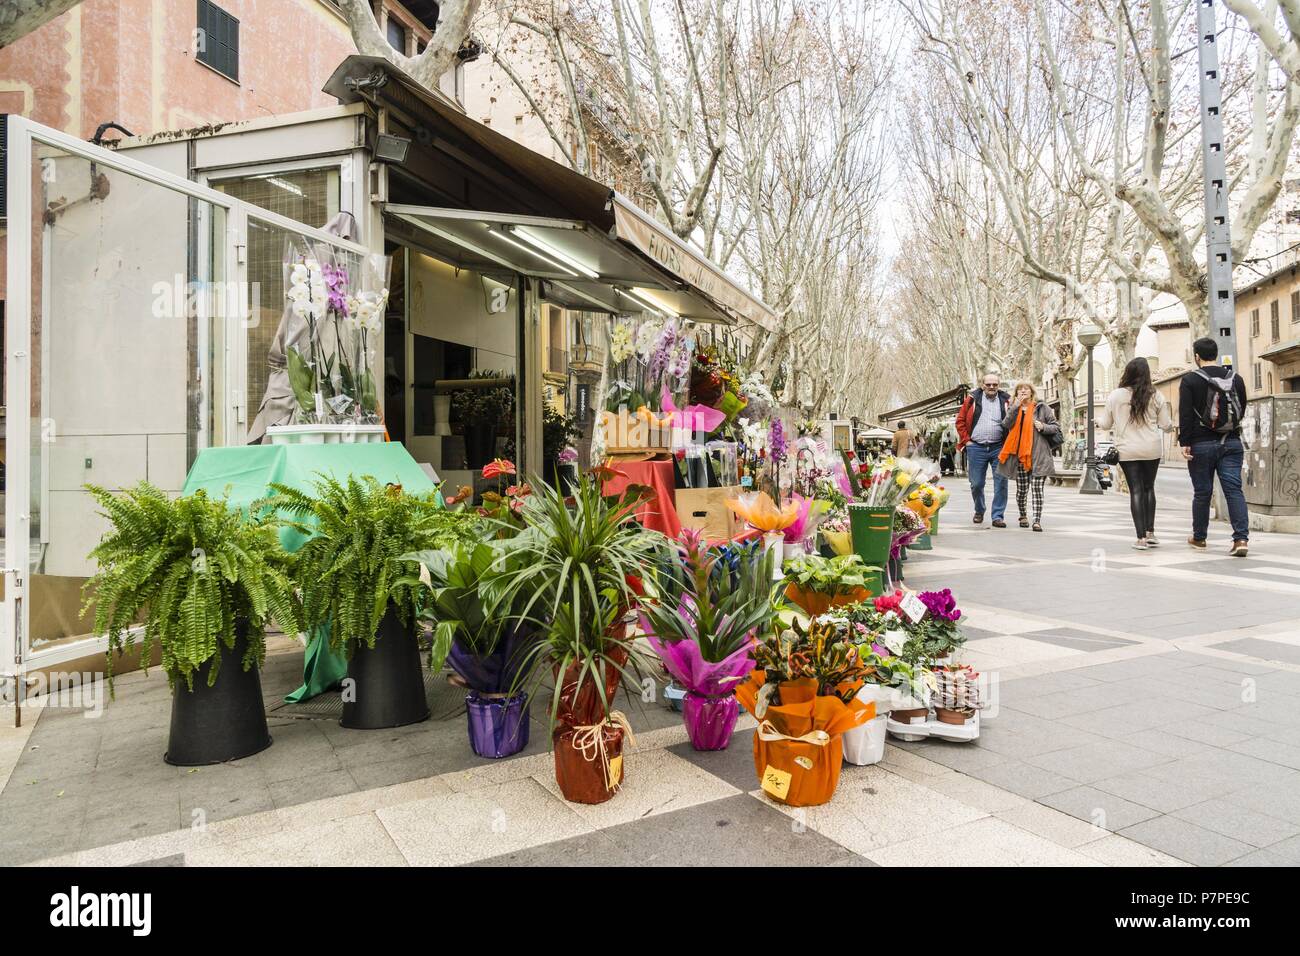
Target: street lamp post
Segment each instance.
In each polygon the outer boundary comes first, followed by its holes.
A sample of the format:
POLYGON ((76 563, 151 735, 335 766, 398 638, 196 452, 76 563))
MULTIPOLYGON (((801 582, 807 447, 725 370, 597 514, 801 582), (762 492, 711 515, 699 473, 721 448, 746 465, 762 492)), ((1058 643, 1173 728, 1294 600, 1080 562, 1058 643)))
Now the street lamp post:
POLYGON ((1093 349, 1102 340, 1102 331, 1094 325, 1088 324, 1081 328, 1077 336, 1079 343, 1086 348, 1088 401, 1087 402, 1087 450, 1084 471, 1080 484, 1080 494, 1103 494, 1097 472, 1098 460, 1096 456, 1095 441, 1093 349))

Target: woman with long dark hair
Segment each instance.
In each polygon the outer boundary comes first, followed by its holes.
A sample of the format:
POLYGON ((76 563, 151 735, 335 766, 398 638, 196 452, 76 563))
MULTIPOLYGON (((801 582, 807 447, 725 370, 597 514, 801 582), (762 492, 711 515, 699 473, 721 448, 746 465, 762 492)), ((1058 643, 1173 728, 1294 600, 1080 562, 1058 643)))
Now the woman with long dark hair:
POLYGON ((1119 383, 1097 415, 1096 423, 1102 428, 1110 429, 1121 467, 1129 488, 1131 512, 1136 534, 1134 549, 1146 550, 1159 544, 1154 527, 1156 506, 1155 483, 1164 443, 1163 434, 1174 428, 1169 402, 1154 388, 1148 359, 1137 357, 1128 362, 1119 383))

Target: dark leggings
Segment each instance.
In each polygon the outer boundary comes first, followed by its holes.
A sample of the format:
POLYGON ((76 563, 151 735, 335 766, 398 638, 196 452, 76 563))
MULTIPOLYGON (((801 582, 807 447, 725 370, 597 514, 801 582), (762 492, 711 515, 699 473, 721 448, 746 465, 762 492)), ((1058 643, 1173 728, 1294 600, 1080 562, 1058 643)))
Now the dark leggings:
POLYGON ((1129 488, 1131 512, 1137 537, 1144 538, 1150 533, 1154 533, 1154 522, 1156 506, 1155 483, 1160 459, 1121 461, 1120 466, 1123 471, 1129 488))

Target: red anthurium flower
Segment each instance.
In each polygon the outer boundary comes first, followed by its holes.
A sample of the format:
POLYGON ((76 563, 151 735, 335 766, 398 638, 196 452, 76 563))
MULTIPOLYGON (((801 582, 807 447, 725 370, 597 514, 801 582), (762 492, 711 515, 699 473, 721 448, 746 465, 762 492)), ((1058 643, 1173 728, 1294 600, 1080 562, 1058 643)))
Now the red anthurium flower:
POLYGON ((507 460, 498 458, 484 466, 482 470, 482 477, 490 479, 499 477, 502 475, 510 475, 512 476, 516 474, 516 468, 514 464, 507 460))
POLYGON ((625 574, 625 582, 628 586, 637 596, 645 596, 645 591, 642 579, 639 576, 631 574, 625 574))
POLYGON ((506 495, 510 497, 525 497, 532 493, 531 486, 527 483, 520 485, 512 485, 506 488, 506 495))
POLYGON ((626 477, 626 473, 610 467, 606 465, 598 465, 590 469, 590 474, 599 480, 603 482, 614 480, 615 478, 626 477))

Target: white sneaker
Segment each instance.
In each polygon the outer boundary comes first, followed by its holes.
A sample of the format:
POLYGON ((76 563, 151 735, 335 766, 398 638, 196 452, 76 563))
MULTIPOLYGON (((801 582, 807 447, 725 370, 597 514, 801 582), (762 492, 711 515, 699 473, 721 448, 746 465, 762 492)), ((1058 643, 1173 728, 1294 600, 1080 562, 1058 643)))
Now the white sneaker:
POLYGON ((1146 539, 1147 547, 1158 547, 1160 543, 1157 539, 1153 534, 1149 534, 1146 539))
POLYGON ((1137 540, 1130 546, 1135 550, 1148 550, 1148 542, 1144 540, 1137 540))

